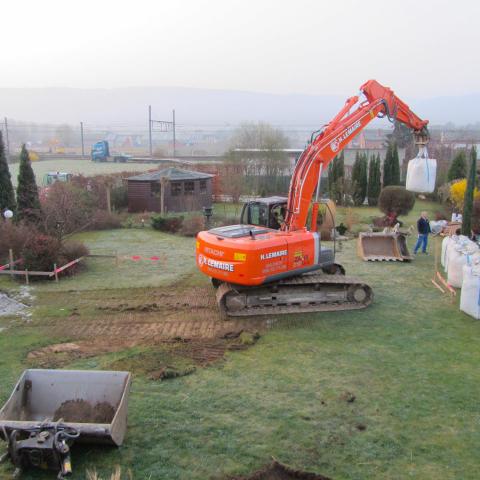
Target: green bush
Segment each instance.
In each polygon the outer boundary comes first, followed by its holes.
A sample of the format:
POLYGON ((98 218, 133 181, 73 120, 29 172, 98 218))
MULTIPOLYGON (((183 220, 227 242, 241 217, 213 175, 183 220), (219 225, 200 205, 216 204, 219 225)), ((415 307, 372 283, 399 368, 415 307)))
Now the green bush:
POLYGON ((157 230, 170 233, 177 233, 181 228, 183 223, 184 217, 182 216, 166 216, 158 214, 159 215, 152 215, 150 219, 152 227, 157 230))
POLYGON ((199 231, 205 230, 205 218, 201 215, 194 215, 196 216, 191 216, 184 219, 180 231, 183 236, 195 237, 199 231))
POLYGON ((415 195, 401 186, 387 186, 381 192, 379 198, 379 208, 384 214, 396 217, 400 215, 407 215, 412 209, 415 203, 415 195))

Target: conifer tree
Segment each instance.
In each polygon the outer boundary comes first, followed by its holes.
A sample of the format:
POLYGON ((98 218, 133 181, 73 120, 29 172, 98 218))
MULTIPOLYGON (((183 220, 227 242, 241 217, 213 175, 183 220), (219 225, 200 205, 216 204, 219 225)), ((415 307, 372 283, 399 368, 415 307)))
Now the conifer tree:
POLYGON ((384 187, 388 186, 392 184, 392 152, 391 143, 388 143, 387 150, 383 164, 383 183, 382 181, 383 187, 384 187))
POLYGON ((400 185, 401 181, 400 180, 400 164, 399 159, 398 148, 396 142, 393 142, 392 147, 392 152, 391 181, 392 181, 391 185, 400 185))
POLYGON ((329 197, 338 204, 342 205, 345 191, 345 178, 344 155, 343 151, 340 155, 335 157, 329 166, 328 182, 329 190, 329 197))
POLYGON ((470 237, 471 233, 472 225, 472 216, 473 210, 474 194, 476 182, 476 168, 477 154, 475 146, 472 146, 470 153, 470 165, 467 182, 467 187, 465 192, 463 214, 462 227, 462 231, 463 235, 470 237))
POLYGON ((0 131, 0 213, 7 209, 14 211, 16 206, 15 197, 13 186, 11 181, 11 177, 7 161, 4 144, 3 141, 2 134, 0 131))
POLYGON ((22 145, 18 178, 17 195, 17 215, 18 219, 34 223, 38 223, 41 219, 42 215, 37 187, 34 173, 31 164, 28 151, 25 145, 22 145))
POLYGON ((361 154, 357 152, 354 164, 352 168, 352 194, 353 200, 355 205, 358 206, 362 205, 364 201, 367 194, 367 188, 368 180, 367 178, 368 162, 367 158, 365 154, 361 154))
POLYGON ((457 154, 454 158, 450 167, 448 173, 447 177, 449 182, 454 181, 452 180, 462 179, 467 177, 467 163, 465 151, 461 150, 457 154))
POLYGON ((383 171, 383 187, 400 184, 400 170, 398 150, 396 143, 393 141, 388 143, 386 155, 384 162, 383 171))
POLYGON ((381 188, 381 177, 380 156, 378 153, 377 156, 373 155, 372 156, 369 163, 368 176, 368 185, 367 194, 368 202, 369 206, 376 206, 378 203, 378 198, 380 194, 381 188))

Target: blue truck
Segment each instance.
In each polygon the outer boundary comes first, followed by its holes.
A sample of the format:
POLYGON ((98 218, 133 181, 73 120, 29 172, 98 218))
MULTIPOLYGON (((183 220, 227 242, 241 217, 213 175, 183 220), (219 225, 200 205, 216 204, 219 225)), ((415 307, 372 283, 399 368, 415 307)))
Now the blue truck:
POLYGON ((125 163, 131 158, 129 155, 121 154, 110 155, 109 145, 108 141, 100 141, 95 143, 92 147, 91 152, 91 160, 94 162, 106 162, 125 163))

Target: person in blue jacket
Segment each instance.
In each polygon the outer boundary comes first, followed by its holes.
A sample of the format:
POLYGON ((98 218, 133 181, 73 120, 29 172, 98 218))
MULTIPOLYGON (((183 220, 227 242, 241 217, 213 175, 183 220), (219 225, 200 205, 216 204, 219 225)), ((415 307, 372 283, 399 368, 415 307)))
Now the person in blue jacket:
POLYGON ((417 224, 418 238, 414 250, 414 254, 417 254, 418 250, 422 247, 422 253, 427 254, 428 235, 431 231, 428 218, 427 217, 427 212, 423 211, 420 218, 418 219, 417 224))

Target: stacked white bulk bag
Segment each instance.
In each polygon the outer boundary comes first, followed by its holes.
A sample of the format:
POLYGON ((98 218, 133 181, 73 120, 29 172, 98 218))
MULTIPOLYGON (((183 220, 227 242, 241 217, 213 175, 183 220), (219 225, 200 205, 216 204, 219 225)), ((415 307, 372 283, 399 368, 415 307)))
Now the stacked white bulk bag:
POLYGON ((453 247, 449 246, 448 253, 447 280, 450 285, 455 288, 461 288, 462 286, 464 269, 463 268, 466 264, 471 264, 473 255, 478 254, 479 246, 467 238, 466 241, 458 242, 453 247))
POLYGON ((460 302, 460 309, 469 315, 470 315, 476 319, 480 319, 480 265, 468 265, 464 267, 464 271, 460 302))
POLYGON ((446 271, 446 263, 447 249, 449 244, 453 241, 451 237, 449 236, 445 236, 442 242, 441 253, 441 264, 443 268, 444 266, 446 271))
MULTIPOLYGON (((454 235, 450 237, 449 236, 450 240, 445 244, 445 251, 444 256, 442 253, 444 268, 444 272, 448 272, 451 251, 457 247, 461 249, 464 248, 469 244, 477 245, 475 243, 470 241, 467 236, 462 235, 456 236, 458 235, 454 235)), ((442 244, 442 252, 443 250, 443 242, 442 244)))
POLYGON ((412 159, 408 163, 406 181, 406 189, 413 192, 424 193, 433 193, 435 187, 437 163, 435 159, 429 159, 426 146, 420 146, 419 151, 416 158, 412 159))
POLYGON ((461 288, 463 279, 463 267, 467 262, 467 256, 461 251, 461 247, 457 246, 449 251, 447 278, 448 284, 455 288, 461 288))

